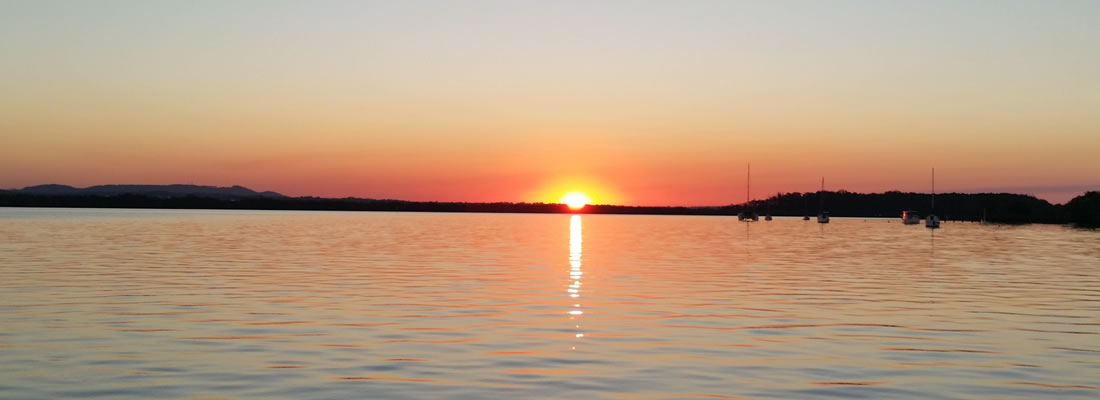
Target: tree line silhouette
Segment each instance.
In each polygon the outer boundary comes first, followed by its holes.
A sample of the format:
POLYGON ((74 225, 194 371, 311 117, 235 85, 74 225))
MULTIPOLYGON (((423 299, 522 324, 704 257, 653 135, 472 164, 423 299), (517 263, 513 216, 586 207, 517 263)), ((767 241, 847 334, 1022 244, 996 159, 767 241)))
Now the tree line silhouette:
POLYGON ((515 213, 653 214, 662 215, 733 215, 745 211, 782 216, 816 215, 823 196, 824 210, 837 217, 899 217, 903 210, 914 210, 925 216, 932 211, 945 220, 972 221, 986 220, 990 222, 1014 224, 1031 223, 1072 223, 1085 227, 1100 227, 1100 192, 1089 192, 1063 205, 1056 205, 1029 195, 998 193, 967 194, 947 193, 935 195, 935 210, 931 210, 931 194, 892 191, 883 193, 857 193, 844 191, 801 193, 780 193, 771 197, 746 203, 707 207, 590 205, 576 212, 561 204, 496 202, 492 203, 434 202, 343 198, 248 196, 156 195, 126 193, 106 195, 90 194, 55 194, 27 193, 16 190, 1 190, 0 206, 11 207, 153 208, 178 209, 320 210, 515 213))

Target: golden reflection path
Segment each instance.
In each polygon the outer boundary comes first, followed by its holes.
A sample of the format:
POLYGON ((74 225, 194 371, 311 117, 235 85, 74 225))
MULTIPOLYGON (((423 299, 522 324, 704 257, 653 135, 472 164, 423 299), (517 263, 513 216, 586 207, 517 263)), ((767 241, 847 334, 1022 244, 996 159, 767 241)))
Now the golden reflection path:
MULTIPOLYGON (((582 248, 582 227, 580 215, 572 215, 570 223, 570 237, 569 256, 570 270, 569 275, 571 283, 568 285, 567 292, 573 302, 573 306, 568 313, 572 322, 577 330, 575 334, 575 338, 581 338, 585 335, 580 331, 579 318, 583 313, 579 302, 582 272, 581 270, 582 248)), ((575 345, 571 349, 576 349, 575 345)))

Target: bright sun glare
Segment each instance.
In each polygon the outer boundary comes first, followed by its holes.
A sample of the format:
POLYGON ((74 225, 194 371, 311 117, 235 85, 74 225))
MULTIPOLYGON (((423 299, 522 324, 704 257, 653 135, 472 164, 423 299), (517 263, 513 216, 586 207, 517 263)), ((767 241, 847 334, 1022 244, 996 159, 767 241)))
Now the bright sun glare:
POLYGON ((582 208, 587 204, 591 203, 591 198, 583 192, 570 192, 561 197, 560 201, 568 206, 571 210, 578 210, 582 208))

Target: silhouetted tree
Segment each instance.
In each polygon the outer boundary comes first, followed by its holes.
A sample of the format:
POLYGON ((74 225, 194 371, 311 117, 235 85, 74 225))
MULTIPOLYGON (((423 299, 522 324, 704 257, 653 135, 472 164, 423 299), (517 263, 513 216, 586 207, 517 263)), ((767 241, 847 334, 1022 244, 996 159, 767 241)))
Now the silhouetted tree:
POLYGON ((1090 191, 1069 201, 1066 206, 1070 221, 1079 227, 1094 228, 1100 227, 1100 192, 1094 191, 1090 191))

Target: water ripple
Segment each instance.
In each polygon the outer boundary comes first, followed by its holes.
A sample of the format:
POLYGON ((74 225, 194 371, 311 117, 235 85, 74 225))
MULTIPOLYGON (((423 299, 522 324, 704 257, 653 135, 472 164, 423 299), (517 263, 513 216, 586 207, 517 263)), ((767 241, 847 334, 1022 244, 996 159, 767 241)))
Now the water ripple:
POLYGON ((564 398, 660 399, 681 398, 1099 398, 1100 233, 1049 226, 988 226, 950 222, 935 232, 886 220, 836 218, 828 227, 787 218, 748 224, 717 217, 520 215, 389 213, 0 209, 0 398, 319 398, 564 398))

